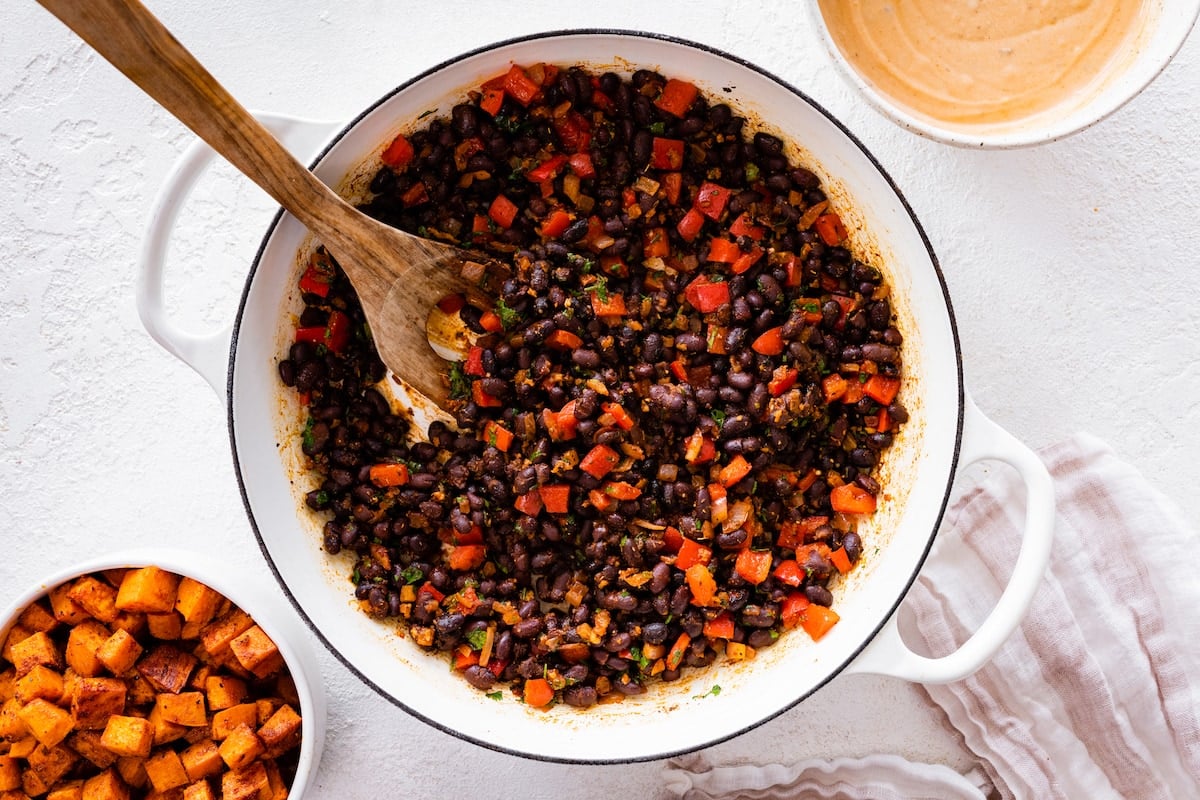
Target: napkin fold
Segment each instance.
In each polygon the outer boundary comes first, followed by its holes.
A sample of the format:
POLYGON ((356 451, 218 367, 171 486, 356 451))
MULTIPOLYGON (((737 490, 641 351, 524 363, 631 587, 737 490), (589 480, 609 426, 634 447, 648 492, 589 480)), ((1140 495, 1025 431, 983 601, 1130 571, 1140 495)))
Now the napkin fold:
MULTIPOLYGON (((750 798, 963 798, 1200 798, 1200 539, 1178 508, 1097 438, 1082 433, 1040 453, 1054 480, 1058 511, 1050 567, 1021 626, 987 665, 961 682, 923 687, 980 765, 966 777, 939 765, 916 764, 894 756, 764 765, 708 766, 706 762, 675 761, 666 768, 667 788, 687 800, 750 798)), ((1020 546, 1024 509, 1024 485, 1003 468, 959 494, 946 515, 936 549, 902 606, 900 621, 906 640, 935 656, 948 652, 977 628, 1000 596, 1020 546)))

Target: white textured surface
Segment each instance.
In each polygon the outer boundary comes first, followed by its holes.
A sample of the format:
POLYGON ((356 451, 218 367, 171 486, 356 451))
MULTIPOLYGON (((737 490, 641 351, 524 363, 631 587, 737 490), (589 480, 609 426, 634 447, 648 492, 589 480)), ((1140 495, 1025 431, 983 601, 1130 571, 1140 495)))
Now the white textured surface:
MULTIPOLYGON (((1200 306, 1194 301, 1200 236, 1200 44, 1194 41, 1142 96, 1096 128, 1057 144, 1016 152, 965 152, 917 139, 890 125, 852 96, 819 49, 796 2, 704 4, 671 2, 387 3, 380 0, 263 0, 151 3, 151 7, 246 106, 318 118, 345 119, 409 76, 471 47, 535 30, 589 26, 640 28, 702 41, 758 63, 804 90, 836 114, 867 144, 904 190, 940 255, 957 313, 969 385, 983 410, 1033 447, 1085 428, 1101 436, 1185 507, 1198 477, 1194 457, 1200 423, 1200 306)), ((119 545, 170 542, 261 564, 234 483, 222 406, 197 376, 154 345, 141 329, 133 305, 134 266, 152 197, 190 136, 34 3, 8 5, 0 36, 0 246, 8 261, 0 287, 0 492, 0 603, 44 572, 119 545)), ((315 797, 462 796, 483 790, 491 797, 662 796, 657 763, 608 768, 541 764, 486 751, 429 728, 378 698, 327 654, 321 653, 331 702, 329 735, 315 797)), ((909 686, 889 679, 841 678, 783 717, 705 753, 713 761, 890 752, 965 768, 970 762, 909 686)), ((215 171, 189 204, 173 253, 168 295, 180 319, 199 329, 227 323, 271 205, 228 169, 215 171)))

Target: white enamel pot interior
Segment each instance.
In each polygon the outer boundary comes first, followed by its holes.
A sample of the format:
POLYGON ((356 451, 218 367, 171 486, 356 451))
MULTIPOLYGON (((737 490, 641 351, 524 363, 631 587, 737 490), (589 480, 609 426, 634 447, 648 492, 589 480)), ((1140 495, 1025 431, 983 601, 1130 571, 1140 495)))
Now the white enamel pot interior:
MULTIPOLYGON (((819 174, 853 233, 854 245, 887 274, 903 332, 906 378, 901 397, 912 415, 881 468, 887 496, 882 510, 862 526, 866 557, 836 593, 841 622, 819 644, 797 631, 743 664, 723 663, 673 684, 654 685, 642 698, 580 711, 565 706, 542 713, 511 699, 491 700, 451 672, 444 657, 432 657, 355 608, 347 565, 322 553, 319 519, 302 509, 302 495, 316 484, 303 470, 297 432, 303 412, 278 380, 276 365, 290 341, 301 302, 296 286, 300 265, 314 243, 296 219, 282 213, 270 228, 254 265, 232 330, 196 338, 173 327, 161 304, 161 274, 169 231, 182 199, 208 156, 203 145, 186 154, 160 197, 144 252, 138 307, 151 336, 199 371, 228 402, 231 442, 245 503, 268 563, 312 630, 339 659, 383 696, 440 729, 487 747, 544 760, 599 763, 645 760, 691 751, 733 736, 789 709, 846 668, 930 681, 955 680, 980 666, 1016 626, 1046 565, 1052 505, 1047 478, 1033 454, 979 414, 964 393, 953 313, 934 254, 909 206, 879 164, 851 134, 802 93, 750 64, 699 45, 647 34, 607 31, 571 31, 537 35, 484 48, 436 67, 400 87, 332 137, 313 165, 321 179, 353 197, 378 165, 378 155, 397 132, 412 130, 426 111, 445 114, 472 88, 516 63, 580 64, 628 72, 642 66, 691 80, 791 142, 792 154, 819 174), (932 545, 958 464, 979 458, 999 458, 1017 466, 1030 488, 1029 530, 1009 589, 985 624, 959 651, 943 659, 923 659, 904 648, 891 618, 932 545)), ((328 128, 271 116, 265 119, 297 153, 309 153, 328 128)))

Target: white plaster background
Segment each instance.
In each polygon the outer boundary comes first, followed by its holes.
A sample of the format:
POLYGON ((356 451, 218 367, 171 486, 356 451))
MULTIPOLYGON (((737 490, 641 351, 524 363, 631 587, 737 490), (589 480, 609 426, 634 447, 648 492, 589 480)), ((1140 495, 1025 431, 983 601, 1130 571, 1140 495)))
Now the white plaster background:
MULTIPOLYGON (((480 44, 538 30, 590 26, 646 29, 702 41, 758 63, 807 92, 841 118, 871 149, 905 191, 940 256, 958 316, 968 383, 983 410, 1031 446, 1047 444, 1082 428, 1099 434, 1185 508, 1195 496, 1200 423, 1200 307, 1196 304, 1200 229, 1200 44, 1193 39, 1149 90, 1106 122, 1064 142, 1016 152, 966 152, 921 140, 895 128, 853 96, 816 44, 801 0, 735 0, 720 5, 689 2, 385 2, 381 0, 212 0, 206 3, 158 0, 149 5, 247 107, 342 121, 418 71, 480 44)), ((234 482, 222 405, 199 377, 157 347, 140 327, 133 304, 134 267, 154 192, 191 135, 31 1, 15 0, 0 16, 0 356, 0 605, 40 575, 89 555, 122 546, 167 543, 196 547, 262 567, 234 482)), ((658 763, 613 767, 546 765, 483 750, 432 729, 378 698, 322 650, 331 702, 326 750, 313 798, 458 797, 661 796, 658 763)), ((705 753, 713 761, 891 752, 966 768, 971 762, 909 685, 887 679, 842 677, 781 718, 705 753)), ((178 318, 196 330, 229 323, 247 266, 273 209, 265 197, 229 169, 217 169, 188 205, 172 256, 167 297, 178 318)))

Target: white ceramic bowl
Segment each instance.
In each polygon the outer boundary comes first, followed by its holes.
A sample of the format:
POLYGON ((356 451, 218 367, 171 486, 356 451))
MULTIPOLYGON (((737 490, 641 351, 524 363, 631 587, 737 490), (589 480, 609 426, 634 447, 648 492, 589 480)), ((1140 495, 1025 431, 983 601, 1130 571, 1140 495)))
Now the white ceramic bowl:
POLYGON ((1113 60, 1096 82, 1069 99, 1046 111, 1017 121, 973 126, 962 126, 945 123, 914 113, 873 87, 843 54, 830 34, 816 0, 806 3, 814 30, 819 32, 826 49, 846 81, 882 113, 901 127, 928 138, 961 147, 997 149, 1016 148, 1052 142, 1085 129, 1109 116, 1135 97, 1166 67, 1186 39, 1200 13, 1200 0, 1148 0, 1140 28, 1125 51, 1113 60))
MULTIPOLYGON (((1042 574, 1049 551, 1053 502, 1048 477, 1034 455, 979 414, 965 393, 952 311, 935 257, 904 198, 875 160, 849 132, 800 92, 751 65, 702 46, 669 38, 625 32, 583 31, 539 35, 487 47, 435 67, 396 89, 337 133, 314 162, 317 175, 352 198, 378 166, 378 155, 398 131, 411 130, 427 110, 446 115, 468 90, 516 63, 582 64, 628 72, 644 66, 693 80, 712 96, 726 99, 752 118, 766 120, 804 163, 819 173, 861 246, 888 275, 901 327, 906 332, 904 401, 912 414, 883 466, 892 499, 863 532, 869 556, 836 593, 841 623, 819 643, 792 634, 743 664, 722 663, 628 701, 579 711, 565 707, 542 713, 513 700, 492 701, 449 670, 444 658, 427 654, 356 609, 346 567, 321 551, 320 518, 299 508, 314 479, 303 471, 297 433, 301 410, 279 382, 275 365, 287 348, 302 301, 296 288, 298 271, 313 243, 301 224, 284 213, 270 228, 254 265, 233 330, 196 337, 171 324, 161 301, 162 268, 171 226, 209 151, 201 146, 186 154, 159 199, 144 255, 138 307, 148 330, 163 346, 197 369, 227 403, 235 463, 246 505, 272 568, 312 629, 347 666, 388 699, 441 729, 491 748, 543 759, 578 762, 611 762, 660 758, 726 739, 788 709, 847 667, 925 681, 955 680, 980 666, 1016 626, 1042 574), (989 620, 962 649, 944 659, 923 659, 906 650, 891 616, 916 575, 933 541, 957 466, 987 456, 1017 465, 1030 484, 1029 529, 1011 586, 989 620)), ((297 151, 307 153, 329 130, 271 116, 266 120, 297 151)))
POLYGON ((299 799, 313 783, 322 752, 326 723, 326 700, 319 667, 310 648, 306 646, 307 632, 287 607, 258 588, 262 580, 237 566, 221 562, 202 554, 179 550, 154 548, 132 550, 101 556, 60 570, 32 584, 10 601, 0 613, 0 642, 6 636, 9 628, 29 605, 48 594, 51 589, 84 575, 110 569, 156 566, 173 573, 192 578, 219 592, 251 616, 277 646, 295 683, 302 721, 302 735, 296 773, 289 788, 290 796, 299 799))

